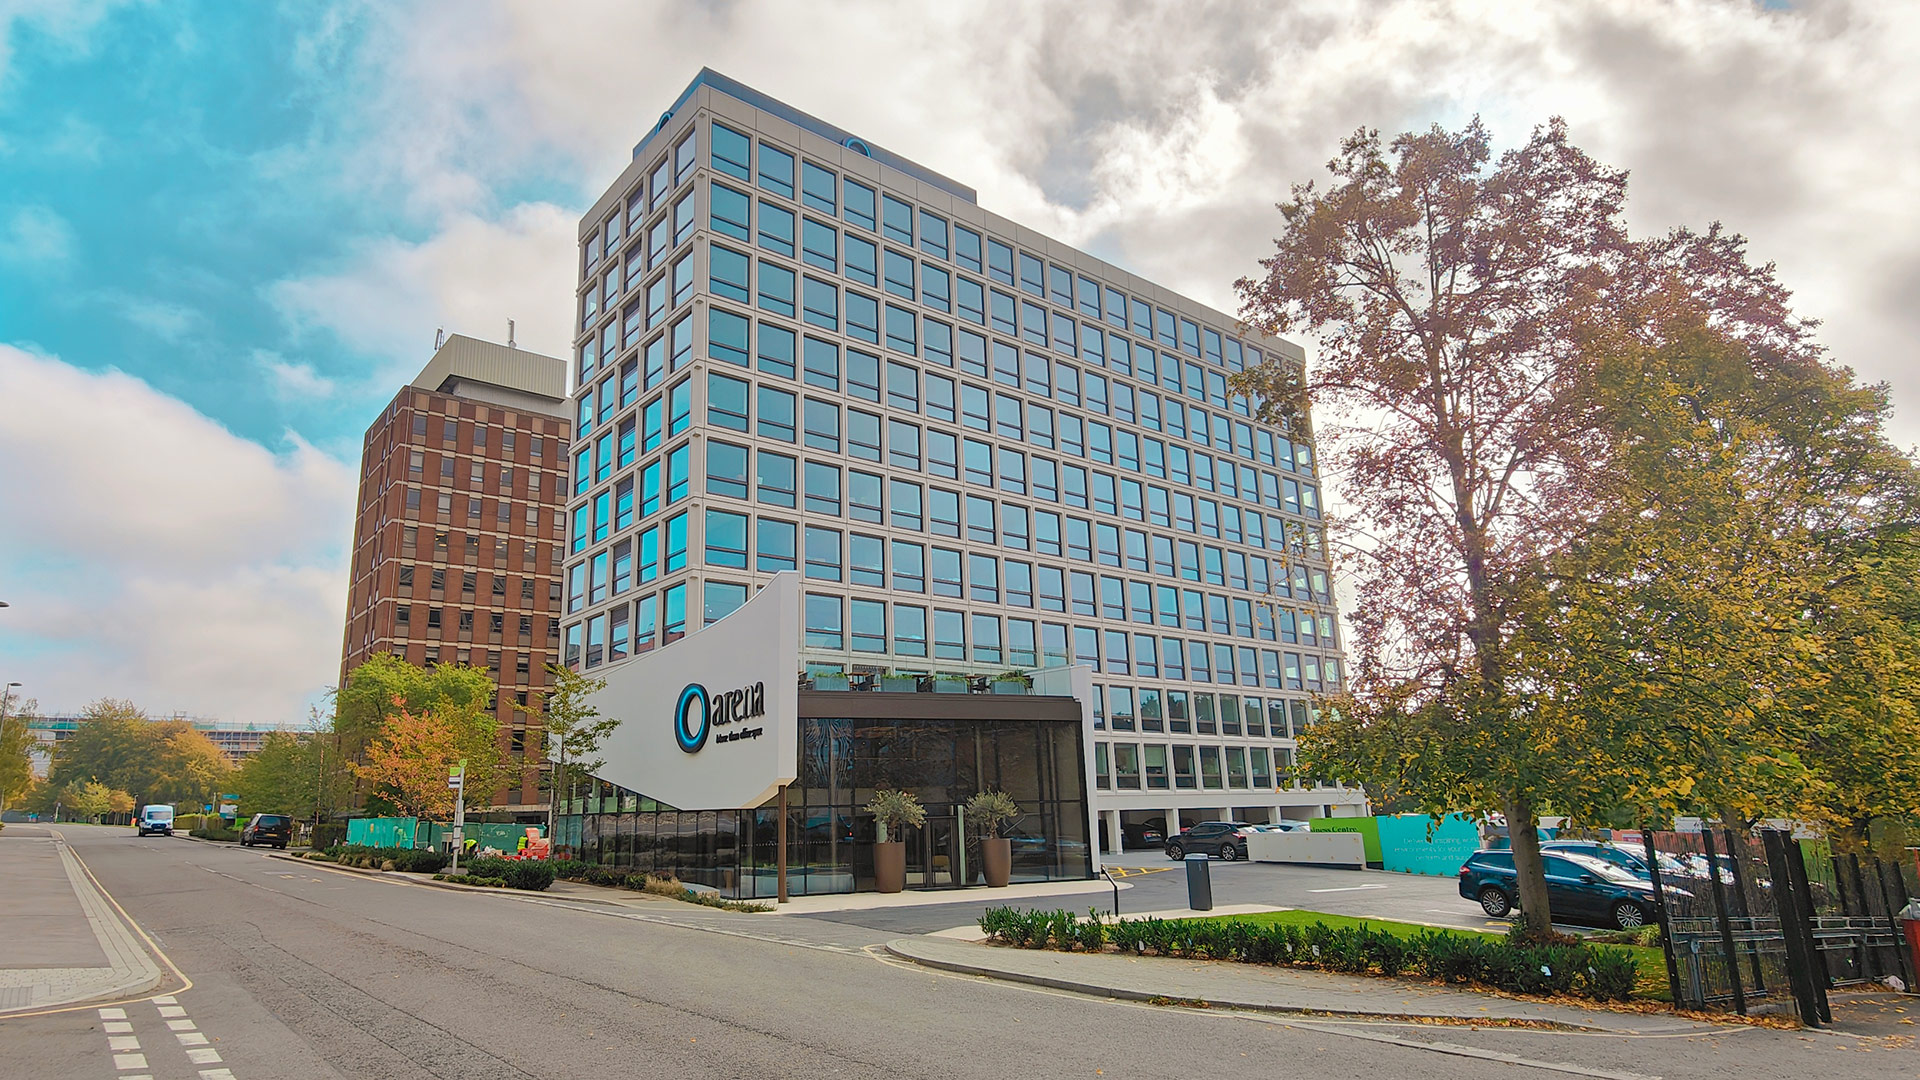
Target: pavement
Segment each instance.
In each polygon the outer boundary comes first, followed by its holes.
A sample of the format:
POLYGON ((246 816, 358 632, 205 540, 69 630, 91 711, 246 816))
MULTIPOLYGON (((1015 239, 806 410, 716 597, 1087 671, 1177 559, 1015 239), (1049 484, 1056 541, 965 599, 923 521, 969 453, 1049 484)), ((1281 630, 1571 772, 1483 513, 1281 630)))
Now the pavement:
POLYGON ((0 865, 7 869, 0 877, 0 1015, 143 992, 160 984, 163 972, 107 899, 96 888, 62 838, 60 831, 16 824, 0 834, 0 865))
MULTIPOLYGON (((1268 1009, 1250 992, 1231 996, 1193 983, 1221 964, 1129 963, 1181 997, 1248 1000, 1199 1009, 924 966, 887 948, 907 935, 820 916, 739 914, 637 896, 616 905, 595 897, 430 887, 401 875, 358 874, 239 848, 61 825, 73 850, 169 972, 166 986, 114 1001, 0 1017, 0 1077, 181 1080, 413 1080, 426 1077, 519 1080, 646 1073, 679 1078, 774 1076, 785 1078, 1246 1077, 1305 1074, 1336 1079, 1410 1075, 1447 1080, 1553 1074, 1628 1080, 1736 1076, 1744 1080, 1841 1079, 1920 1075, 1920 1058, 1899 1035, 1828 1034, 1714 1026, 1641 1031, 1463 1025, 1268 1009)), ((1320 1006, 1366 988, 1269 979, 1263 993, 1289 992, 1320 1006)), ((1402 1012, 1442 1009, 1440 988, 1374 988, 1402 1012)), ((962 958, 999 951, 936 939, 962 958)), ((1035 952, 1023 960, 1104 959, 1035 952)), ((900 908, 865 914, 892 918, 927 909, 900 908)), ((1132 901, 1129 913, 1179 905, 1132 901)))

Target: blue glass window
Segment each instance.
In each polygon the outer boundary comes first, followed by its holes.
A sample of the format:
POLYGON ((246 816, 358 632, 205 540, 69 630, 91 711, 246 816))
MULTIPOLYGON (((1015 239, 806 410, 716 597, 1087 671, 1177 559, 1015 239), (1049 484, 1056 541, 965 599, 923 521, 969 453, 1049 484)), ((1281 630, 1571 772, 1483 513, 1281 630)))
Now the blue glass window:
POLYGON ((950 276, 946 270, 930 265, 921 264, 921 281, 922 301, 926 306, 944 312, 951 312, 950 291, 950 276))
POLYGON ((844 178, 844 219, 853 224, 870 231, 876 231, 877 227, 874 189, 850 178, 844 178))
POLYGON ((749 431, 748 420, 749 385, 746 381, 711 371, 709 375, 708 401, 709 415, 708 420, 711 425, 743 432, 749 431))
POLYGON ((795 313, 794 295, 795 283, 795 274, 793 270, 777 264, 761 260, 758 267, 758 307, 791 318, 795 313))
POLYGON ((1045 298, 1044 273, 1044 265, 1038 257, 1024 251, 1019 254, 1020 276, 1020 289, 1040 298, 1045 298))
POLYGON ((928 318, 923 320, 923 327, 927 360, 952 368, 954 362, 953 353, 953 330, 948 324, 934 319, 928 318))
POLYGON ((708 442, 707 452, 706 485, 708 493, 746 500, 748 496, 748 453, 745 447, 715 440, 708 442))
POLYGON ((803 220, 803 257, 805 262, 829 272, 838 272, 837 243, 838 231, 833 227, 809 218, 803 220))
POLYGON ((761 450, 756 453, 756 498, 760 503, 788 508, 795 507, 797 494, 796 471, 796 460, 790 456, 761 450))
POLYGON ((742 180, 749 180, 749 166, 750 142, 746 135, 715 122, 712 126, 711 155, 713 169, 742 180))
POLYGON ((982 257, 982 239, 979 233, 964 226, 954 225, 954 246, 953 259, 961 267, 977 273, 984 272, 982 257))
POLYGON ((759 149, 758 183, 761 188, 790 199, 794 197, 794 170, 795 160, 792 154, 761 142, 759 149))
POLYGON ((789 257, 794 256, 795 218, 791 211, 761 199, 759 203, 759 224, 758 241, 761 248, 789 257))
POLYGON ((982 326, 986 325, 986 296, 984 286, 980 282, 961 276, 957 281, 957 313, 961 318, 982 326))
MULTIPOLYGON (((751 234, 749 230, 750 200, 746 194, 715 182, 711 187, 711 228, 716 232, 744 241, 750 241, 751 234)), ((684 237, 676 236, 676 244, 684 237)))
POLYGON ((917 330, 918 319, 913 311, 893 304, 886 304, 886 346, 895 351, 910 355, 918 355, 917 330))
POLYGON ((796 527, 794 523, 763 517, 759 517, 756 527, 756 571, 770 573, 796 569, 796 527))
MULTIPOLYGON (((796 399, 795 394, 762 384, 758 389, 758 402, 759 410, 758 431, 761 436, 792 443, 796 441, 796 399)), ((767 327, 762 327, 763 337, 767 331, 767 327)))
POLYGON ((803 353, 804 381, 809 384, 835 390, 840 388, 840 375, 839 348, 835 343, 808 336, 804 340, 803 353))
POLYGON ((920 246, 923 251, 943 260, 948 258, 947 220, 922 209, 920 213, 920 246))
POLYGON ((886 239, 909 245, 913 245, 913 209, 910 204, 891 195, 882 194, 883 208, 882 234, 886 239))
POLYGON ((763 322, 759 328, 758 370, 791 379, 795 376, 795 335, 792 330, 769 323, 763 322))
POLYGON ((1013 249, 1008 245, 994 239, 989 238, 987 242, 988 248, 988 275, 994 280, 1010 286, 1015 283, 1013 249))
POLYGON ((878 286, 878 247, 872 242, 849 233, 845 239, 846 276, 853 281, 870 286, 878 286))
POLYGON ((1049 264, 1049 299, 1054 303, 1071 308, 1073 303, 1072 287, 1073 283, 1073 275, 1065 267, 1049 264))
POLYGON ((848 289, 846 296, 846 331, 849 336, 873 344, 880 344, 879 304, 877 299, 848 289))
POLYGON ((708 332, 710 357, 727 363, 748 366, 749 360, 748 342, 749 320, 728 310, 716 306, 709 309, 709 325, 708 332))
POLYGON ((839 330, 838 289, 832 283, 809 276, 803 280, 803 292, 804 322, 833 331, 839 330))
POLYGON ((885 288, 887 292, 911 301, 916 299, 915 276, 915 262, 913 257, 888 248, 885 253, 885 288))
POLYGON ((837 213, 836 194, 836 178, 834 173, 810 161, 802 161, 802 202, 806 207, 831 215, 837 213))

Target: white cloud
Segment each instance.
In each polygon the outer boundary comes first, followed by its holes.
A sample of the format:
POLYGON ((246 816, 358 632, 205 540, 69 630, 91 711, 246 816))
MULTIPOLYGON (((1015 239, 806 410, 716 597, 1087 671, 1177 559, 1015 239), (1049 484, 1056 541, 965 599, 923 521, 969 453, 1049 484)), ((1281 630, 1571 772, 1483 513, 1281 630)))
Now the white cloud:
POLYGON ((531 350, 561 357, 568 353, 576 217, 549 203, 522 204, 496 221, 468 214, 453 215, 434 237, 416 244, 389 238, 361 246, 339 269, 277 283, 268 290, 269 301, 299 327, 325 329, 354 349, 390 358, 401 379, 411 376, 431 354, 437 328, 490 340, 505 340, 508 319, 516 320, 518 344, 531 350))
POLYGON ((0 0, 0 80, 9 75, 13 32, 18 25, 30 25, 48 42, 70 53, 85 54, 88 44, 88 34, 112 8, 125 5, 126 0, 0 0))
MULTIPOLYGON (((1113 258, 1130 269, 1231 312, 1231 281, 1252 269, 1281 223, 1273 207, 1294 183, 1320 178, 1341 137, 1364 125, 1391 133, 1483 115, 1506 145, 1556 113, 1569 118, 1576 140, 1605 162, 1633 170, 1631 221, 1643 233, 1720 218, 1752 239, 1756 259, 1777 260, 1804 313, 1826 320, 1825 340, 1866 378, 1895 380, 1901 437, 1920 440, 1920 389, 1908 373, 1920 328, 1920 207, 1910 196, 1920 169, 1920 140, 1895 138, 1920 111, 1920 8, 1865 0, 1829 0, 1778 11, 1744 0, 1596 0, 1532 6, 1429 0, 1359 5, 1323 0, 1260 7, 1239 3, 1038 4, 1012 0, 918 8, 916 19, 887 4, 743 0, 714 8, 499 3, 387 8, 361 84, 376 87, 345 159, 358 183, 399 186, 415 213, 490 214, 491 193, 562 162, 589 200, 627 164, 629 149, 703 62, 979 189, 982 205, 1113 258)), ((528 295, 565 297, 575 273, 570 258, 527 267, 528 295)))
POLYGON ((355 480, 350 468, 294 438, 281 453, 236 436, 176 398, 118 371, 87 372, 55 358, 0 345, 0 487, 9 528, 0 531, 0 573, 12 604, 0 625, 0 643, 26 670, 13 672, 47 708, 74 707, 100 696, 128 697, 151 708, 266 722, 304 720, 306 700, 337 677, 355 480))
POLYGON ((26 267, 47 271, 63 269, 73 258, 75 243, 71 226, 58 213, 44 206, 22 206, 14 209, 7 219, 4 231, 0 231, 0 260, 26 267))
POLYGON ((258 350, 253 357, 255 365, 269 377, 276 397, 286 400, 304 400, 309 401, 331 397, 338 388, 334 380, 322 375, 309 362, 289 361, 278 354, 265 350, 258 350))

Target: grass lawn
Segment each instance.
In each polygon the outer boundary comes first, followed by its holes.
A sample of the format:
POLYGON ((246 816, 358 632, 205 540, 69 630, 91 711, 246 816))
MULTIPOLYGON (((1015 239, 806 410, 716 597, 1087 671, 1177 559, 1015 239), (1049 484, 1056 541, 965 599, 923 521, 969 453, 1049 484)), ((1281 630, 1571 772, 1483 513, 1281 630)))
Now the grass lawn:
MULTIPOLYGON (((1397 937, 1409 937, 1422 932, 1443 932, 1498 941, 1505 938, 1505 934, 1409 923, 1382 919, 1364 918, 1302 910, 1205 917, 1212 920, 1243 922, 1260 926, 1283 925, 1304 926, 1321 923, 1333 928, 1366 926, 1372 930, 1389 933, 1397 937)), ((1636 996, 1643 999, 1672 1002, 1664 955, 1661 949, 1652 946, 1601 946, 1627 949, 1633 956, 1637 969, 1636 996)))

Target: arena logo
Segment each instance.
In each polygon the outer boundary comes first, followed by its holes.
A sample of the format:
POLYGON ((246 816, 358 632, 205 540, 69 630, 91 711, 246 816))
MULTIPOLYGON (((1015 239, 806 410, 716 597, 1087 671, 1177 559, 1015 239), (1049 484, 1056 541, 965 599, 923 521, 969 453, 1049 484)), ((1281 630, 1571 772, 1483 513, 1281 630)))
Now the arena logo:
POLYGON ((764 727, 733 727, 741 722, 763 716, 766 711, 764 682, 714 695, 700 683, 689 683, 680 693, 674 712, 676 741, 682 751, 689 754, 698 753, 709 742, 721 743, 760 738, 764 732, 764 727), (729 729, 715 733, 716 727, 729 729))

